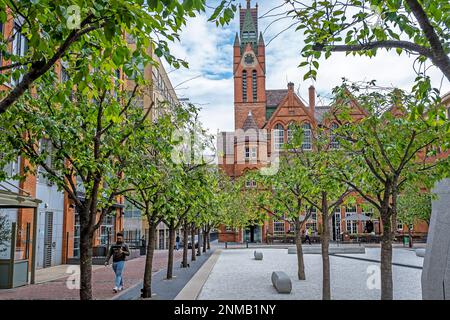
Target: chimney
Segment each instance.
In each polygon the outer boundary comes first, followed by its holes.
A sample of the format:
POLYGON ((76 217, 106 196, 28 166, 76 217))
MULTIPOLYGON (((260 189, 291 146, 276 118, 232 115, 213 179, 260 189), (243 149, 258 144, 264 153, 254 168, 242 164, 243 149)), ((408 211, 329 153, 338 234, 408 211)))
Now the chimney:
POLYGON ((294 90, 294 83, 290 82, 288 84, 288 90, 289 92, 293 92, 294 90))
POLYGON ((310 112, 313 117, 315 116, 315 101, 316 95, 315 88, 312 84, 309 88, 309 106, 310 112))

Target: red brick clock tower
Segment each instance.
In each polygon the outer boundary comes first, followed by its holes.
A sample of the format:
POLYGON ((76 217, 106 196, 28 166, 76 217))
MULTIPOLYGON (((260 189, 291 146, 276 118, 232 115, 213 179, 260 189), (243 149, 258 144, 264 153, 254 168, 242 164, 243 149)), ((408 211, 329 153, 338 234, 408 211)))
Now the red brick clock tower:
POLYGON ((250 111, 252 114, 258 127, 262 128, 266 120, 265 117, 266 94, 265 77, 266 70, 265 59, 265 45, 261 32, 258 36, 258 5, 256 4, 255 8, 251 8, 250 0, 247 0, 247 5, 244 9, 240 6, 240 32, 236 34, 234 45, 233 70, 234 76, 234 94, 235 116, 235 129, 241 129, 250 111))

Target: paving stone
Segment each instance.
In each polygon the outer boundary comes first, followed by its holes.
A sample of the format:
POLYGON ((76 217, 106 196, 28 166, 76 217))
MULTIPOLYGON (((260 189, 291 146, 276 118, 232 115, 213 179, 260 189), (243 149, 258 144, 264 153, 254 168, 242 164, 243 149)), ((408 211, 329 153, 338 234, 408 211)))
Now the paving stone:
MULTIPOLYGON (((286 250, 280 249, 260 249, 264 255, 264 260, 255 265, 252 249, 234 249, 232 250, 223 250, 208 279, 204 285, 198 299, 200 300, 217 299, 242 300, 260 300, 297 299, 301 300, 316 299, 321 299, 322 291, 322 260, 320 255, 314 254, 305 254, 306 281, 299 281, 297 275, 297 263, 295 255, 286 254, 286 250), (292 292, 288 295, 278 294, 271 284, 271 275, 274 270, 283 270, 292 279, 292 292)), ((332 299, 355 300, 367 299, 379 300, 381 291, 377 288, 369 289, 368 283, 374 270, 379 269, 379 264, 370 262, 340 257, 330 256, 331 268, 331 285, 332 299)), ((421 269, 393 266, 394 288, 394 299, 421 299, 421 285, 420 281, 421 269)), ((400 249, 394 249, 394 258, 400 263, 405 258, 418 265, 424 260, 416 256, 414 250, 400 249)), ((358 254, 357 257, 371 257, 380 259, 380 248, 366 248, 366 254, 358 254)))

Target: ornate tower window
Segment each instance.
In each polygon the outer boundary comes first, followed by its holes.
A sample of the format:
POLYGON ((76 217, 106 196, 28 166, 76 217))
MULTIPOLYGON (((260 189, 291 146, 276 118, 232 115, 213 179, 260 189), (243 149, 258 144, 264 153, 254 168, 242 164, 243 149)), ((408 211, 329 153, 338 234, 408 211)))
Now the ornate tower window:
POLYGON ((309 123, 305 123, 302 125, 303 133, 304 137, 303 135, 302 149, 305 150, 311 150, 312 148, 312 133, 311 126, 309 123))
POLYGON ((243 98, 243 102, 247 102, 247 72, 245 69, 242 74, 242 84, 243 98))
POLYGON ((253 70, 252 75, 252 86, 253 98, 253 102, 256 102, 257 100, 257 74, 256 70, 253 70))

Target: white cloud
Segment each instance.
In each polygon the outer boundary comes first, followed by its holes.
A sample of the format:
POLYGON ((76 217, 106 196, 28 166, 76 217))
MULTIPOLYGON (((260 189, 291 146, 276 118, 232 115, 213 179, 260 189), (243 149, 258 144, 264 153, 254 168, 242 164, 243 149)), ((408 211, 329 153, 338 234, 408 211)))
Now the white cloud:
MULTIPOLYGON (((205 126, 213 133, 217 131, 232 131, 234 127, 234 110, 233 103, 234 97, 232 75, 232 47, 235 33, 239 30, 239 18, 237 14, 234 20, 229 26, 217 28, 213 23, 207 21, 210 11, 195 18, 190 18, 185 28, 181 34, 181 42, 172 44, 171 49, 173 54, 188 61, 190 68, 173 71, 169 75, 174 86, 184 81, 197 77, 177 87, 177 94, 181 97, 189 98, 191 102, 196 103, 202 108, 200 117, 205 126)), ((405 55, 398 56, 394 51, 388 52, 380 50, 375 58, 346 56, 342 53, 335 53, 327 60, 321 60, 317 81, 314 85, 321 96, 329 96, 333 87, 339 85, 343 77, 356 81, 376 79, 379 85, 400 87, 406 89, 410 89, 416 76, 412 68, 414 58, 410 58, 405 55)), ((264 36, 266 44, 270 42, 266 49, 266 87, 270 89, 285 88, 288 81, 295 82, 301 96, 307 97, 307 89, 311 84, 311 80, 303 81, 303 75, 307 70, 296 67, 302 60, 300 52, 304 44, 301 32, 297 32, 292 28, 280 34, 279 33, 293 23, 291 19, 283 19, 271 24, 269 28, 265 30, 268 25, 274 21, 277 17, 266 17, 259 20, 259 31, 265 31, 264 36)), ((282 0, 259 1, 259 16, 281 4, 282 0)), ((439 87, 441 82, 442 72, 432 69, 429 73, 433 80, 434 86, 439 87)), ((450 83, 444 78, 442 90, 443 93, 450 90, 450 83)), ((270 13, 270 15, 282 12, 284 8, 280 8, 270 13)), ((208 5, 213 6, 219 1, 209 1, 208 5)), ((242 1, 243 7, 246 1, 242 1)))

